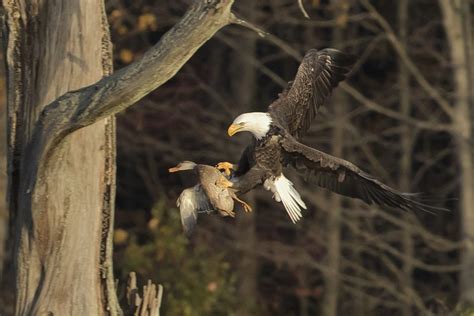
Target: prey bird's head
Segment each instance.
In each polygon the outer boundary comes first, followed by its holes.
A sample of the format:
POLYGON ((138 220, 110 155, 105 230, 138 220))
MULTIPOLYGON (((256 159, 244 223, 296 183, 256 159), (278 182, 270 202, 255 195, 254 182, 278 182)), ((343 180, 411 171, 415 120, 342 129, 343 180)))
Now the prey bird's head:
POLYGON ((195 163, 191 161, 182 161, 176 166, 171 168, 170 167, 168 171, 171 173, 187 170, 192 170, 196 167, 196 163, 195 163))
POLYGON ((228 132, 229 136, 233 136, 235 134, 239 132, 245 131, 250 132, 258 139, 262 138, 269 132, 272 121, 271 117, 269 113, 259 112, 253 112, 249 113, 245 113, 238 116, 228 128, 228 132))

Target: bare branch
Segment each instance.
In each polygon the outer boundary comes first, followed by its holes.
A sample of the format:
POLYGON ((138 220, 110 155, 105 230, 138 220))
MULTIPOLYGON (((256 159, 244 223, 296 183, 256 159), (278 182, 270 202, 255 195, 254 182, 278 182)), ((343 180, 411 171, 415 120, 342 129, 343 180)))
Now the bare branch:
POLYGON ((391 118, 396 119, 411 125, 419 128, 432 130, 439 131, 452 131, 454 127, 450 124, 443 124, 436 122, 422 121, 403 115, 398 112, 388 109, 369 99, 347 83, 344 82, 339 85, 343 90, 349 94, 358 101, 368 108, 379 113, 391 118))
POLYGON ((287 81, 282 78, 263 63, 254 56, 251 56, 240 50, 240 47, 238 42, 227 37, 217 35, 216 37, 224 43, 235 50, 240 52, 243 57, 251 64, 278 85, 283 88, 287 86, 287 81))
POLYGON ((434 100, 438 103, 442 110, 451 118, 455 117, 454 111, 447 100, 441 96, 439 92, 429 83, 407 54, 404 45, 402 45, 394 32, 386 20, 382 17, 371 3, 367 0, 362 0, 362 3, 369 13, 379 24, 385 32, 388 40, 390 42, 402 61, 418 83, 430 96, 434 100))
POLYGON ((243 19, 237 17, 236 15, 232 14, 231 17, 231 23, 243 26, 244 27, 254 31, 261 37, 263 38, 267 36, 269 34, 258 27, 247 21, 243 19))
POLYGON ((135 316, 159 316, 163 292, 163 285, 156 285, 151 282, 151 280, 148 280, 147 285, 143 287, 143 293, 141 298, 139 292, 137 285, 136 276, 135 272, 130 272, 129 277, 127 288, 127 299, 130 309, 131 314, 135 316))
POLYGON ((310 18, 308 14, 303 5, 302 0, 298 0, 298 3, 300 10, 305 18, 309 19, 310 18))
POLYGON ((44 129, 53 134, 55 138, 61 135, 62 137, 77 129, 91 124, 101 119, 124 110, 173 77, 177 72, 191 57, 194 53, 222 27, 232 22, 233 16, 230 10, 234 0, 203 0, 195 2, 180 21, 162 37, 160 41, 145 54, 143 58, 90 86, 65 94, 46 107, 36 128, 44 129))
MULTIPOLYGON (((444 131, 448 132, 453 130, 453 126, 450 124, 442 124, 438 122, 422 121, 399 113, 383 106, 366 97, 356 89, 347 83, 343 81, 340 85, 341 88, 355 99, 371 110, 413 126, 421 129, 425 129, 437 131, 444 131)), ((273 44, 292 57, 300 62, 303 56, 284 41, 268 33, 265 40, 273 44)), ((440 100, 448 107, 449 112, 451 109, 448 103, 444 99, 440 100)), ((413 71, 417 71, 422 76, 414 65, 411 69, 413 71)), ((275 80, 275 82, 279 82, 281 80, 275 80)), ((408 62, 412 62, 411 61, 408 57, 408 62)))

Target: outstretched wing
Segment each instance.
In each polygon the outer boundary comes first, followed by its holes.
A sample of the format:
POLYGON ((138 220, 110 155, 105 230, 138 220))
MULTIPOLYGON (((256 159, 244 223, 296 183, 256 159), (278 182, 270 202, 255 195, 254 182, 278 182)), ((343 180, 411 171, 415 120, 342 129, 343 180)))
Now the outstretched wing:
POLYGON ((191 236, 195 229, 197 222, 198 212, 208 212, 213 210, 206 195, 202 189, 200 185, 195 185, 197 186, 183 190, 179 197, 177 201, 177 206, 179 207, 182 226, 185 234, 188 238, 191 236))
POLYGON ((325 101, 339 82, 345 79, 355 60, 354 56, 345 54, 335 49, 326 48, 320 51, 313 49, 309 50, 304 57, 299 67, 296 75, 294 81, 289 83, 289 85, 269 107, 269 112, 279 123, 284 125, 293 136, 299 139, 308 129, 319 108, 325 101))
POLYGON ((369 204, 375 203, 382 206, 386 206, 398 208, 405 210, 423 211, 433 213, 439 211, 448 211, 445 209, 432 206, 420 202, 415 199, 416 194, 404 193, 398 191, 384 184, 369 174, 363 171, 353 164, 345 160, 330 155, 304 145, 291 138, 288 137, 282 140, 282 147, 286 151, 288 160, 297 170, 304 171, 308 180, 322 187, 339 194, 353 198, 361 199, 369 204))

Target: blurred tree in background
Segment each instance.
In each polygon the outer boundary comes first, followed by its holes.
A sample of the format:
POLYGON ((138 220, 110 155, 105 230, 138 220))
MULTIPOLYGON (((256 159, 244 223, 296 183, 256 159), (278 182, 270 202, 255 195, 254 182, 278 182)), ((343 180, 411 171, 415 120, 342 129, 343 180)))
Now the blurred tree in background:
MULTIPOLYGON (((255 214, 254 242, 242 235, 238 223, 208 216, 200 217, 198 233, 192 240, 192 247, 208 247, 217 253, 226 252, 238 284, 249 275, 238 268, 243 257, 257 256, 257 312, 244 304, 238 307, 240 314, 297 315, 375 314, 406 315, 433 312, 442 315, 453 309, 458 300, 457 262, 462 244, 458 243, 460 218, 456 201, 449 198, 459 196, 457 155, 449 118, 438 104, 437 96, 450 104, 448 92, 451 88, 449 49, 445 38, 440 7, 427 0, 410 1, 406 4, 388 1, 309 1, 303 2, 312 19, 304 20, 296 2, 279 0, 254 3, 251 17, 244 1, 237 1, 234 8, 253 23, 274 35, 263 39, 252 31, 235 27, 225 28, 193 57, 177 77, 119 119, 119 226, 126 230, 137 226, 128 220, 139 212, 146 219, 153 204, 159 201, 171 209, 180 190, 191 185, 193 180, 168 176, 166 168, 185 158, 211 164, 221 160, 236 160, 247 139, 226 137, 225 129, 235 116, 244 111, 262 111, 294 75, 300 56, 310 48, 337 47, 360 57, 349 83, 336 90, 333 100, 325 107, 305 140, 309 145, 326 150, 339 146, 339 152, 391 184, 408 191, 425 192, 453 210, 450 214, 405 216, 400 212, 380 211, 360 203, 344 199, 336 203, 324 190, 305 186, 304 181, 294 178, 297 186, 312 205, 301 223, 294 226, 288 223, 286 215, 267 193, 258 191, 255 198, 258 209, 255 214), (254 83, 249 87, 243 73, 246 66, 255 72, 254 83), (340 281, 328 288, 324 285, 336 277, 340 281), (336 129, 340 129, 344 136, 333 136, 336 129), (236 90, 238 80, 245 89, 236 90), (255 41, 255 46, 244 44, 250 40, 255 41), (338 266, 335 272, 331 269, 335 261, 338 266), (334 245, 334 235, 341 240, 334 245)), ((185 7, 181 2, 111 1, 109 7, 117 65, 125 65, 137 58, 178 19, 185 7)), ((122 260, 117 260, 117 268, 122 269, 122 260)), ((238 298, 246 302, 244 292, 238 298)), ((160 282, 169 282, 160 275, 160 282)))
MULTIPOLYGON (((122 271, 136 271, 138 275, 151 277, 157 280, 163 280, 162 284, 166 290, 166 302, 161 309, 165 315, 231 315, 239 302, 236 293, 235 275, 226 259, 226 252, 214 252, 204 244, 191 245, 190 241, 183 235, 178 210, 168 207, 163 203, 157 203, 151 211, 151 217, 145 227, 136 227, 126 230, 115 230, 115 241, 118 251, 115 260, 122 263, 121 267, 122 271), (127 245, 122 250, 121 245, 127 245)), ((117 275, 119 279, 126 280, 127 274, 117 275)))
MULTIPOLYGON (((165 315, 444 315, 461 313, 463 306, 474 303, 473 255, 472 238, 474 209, 472 176, 474 101, 473 0, 413 0, 407 1, 371 0, 310 0, 302 2, 312 19, 304 19, 296 0, 252 1, 236 1, 234 11, 271 34, 261 39, 255 32, 235 26, 225 27, 195 55, 173 79, 118 117, 118 186, 114 262, 117 276, 121 279, 134 269, 142 279, 151 279, 164 285, 163 311, 165 315), (182 235, 175 201, 181 190, 195 183, 188 175, 168 175, 167 168, 182 160, 211 164, 225 160, 236 161, 248 139, 244 137, 228 138, 225 130, 235 116, 246 111, 263 111, 295 74, 300 58, 309 48, 335 47, 360 57, 351 77, 338 88, 313 125, 303 143, 330 152, 339 153, 389 184, 404 191, 425 192, 430 203, 450 208, 452 212, 444 214, 410 214, 368 206, 359 202, 336 197, 322 189, 308 186, 296 175, 291 178, 309 206, 304 218, 297 226, 290 223, 281 205, 273 201, 269 192, 258 190, 250 197, 256 210, 254 214, 240 214, 236 221, 216 216, 200 216, 197 234, 189 241, 182 235)), ((110 0, 106 2, 114 49, 115 68, 123 67, 140 58, 185 13, 187 1, 110 0)))

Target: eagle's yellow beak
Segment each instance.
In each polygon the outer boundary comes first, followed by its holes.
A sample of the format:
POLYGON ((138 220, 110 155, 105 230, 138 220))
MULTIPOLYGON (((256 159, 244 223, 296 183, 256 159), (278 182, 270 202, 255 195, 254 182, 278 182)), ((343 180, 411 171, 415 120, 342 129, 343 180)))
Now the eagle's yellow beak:
POLYGON ((244 128, 244 126, 240 124, 231 124, 228 129, 228 135, 231 136, 232 136, 240 131, 244 128))

